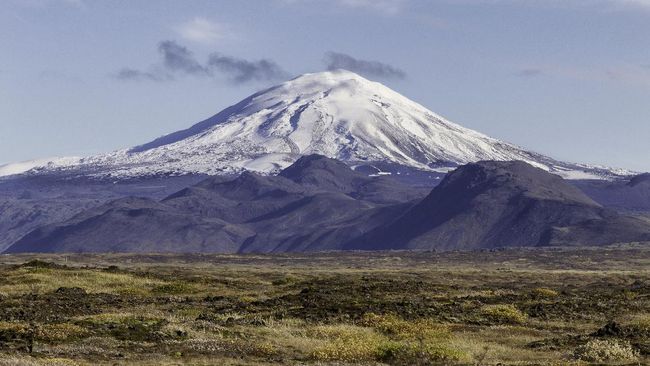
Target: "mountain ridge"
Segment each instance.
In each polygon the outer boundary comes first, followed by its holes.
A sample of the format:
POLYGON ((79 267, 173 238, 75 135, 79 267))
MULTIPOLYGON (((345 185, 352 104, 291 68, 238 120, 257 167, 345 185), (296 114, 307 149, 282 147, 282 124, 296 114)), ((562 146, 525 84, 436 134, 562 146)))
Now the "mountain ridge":
POLYGON ((513 246, 605 245, 625 241, 650 241, 650 218, 620 215, 605 208, 560 177, 523 162, 485 161, 463 165, 447 175, 443 182, 432 190, 404 185, 394 177, 369 177, 354 171, 344 163, 319 155, 304 156, 274 177, 246 171, 234 178, 210 177, 159 200, 148 198, 122 198, 85 210, 66 220, 37 228, 9 247, 6 252, 197 252, 286 252, 293 251, 419 249, 435 250, 484 249, 513 246))
POLYGON ((630 240, 650 240, 650 226, 644 220, 622 215, 604 207, 560 177, 519 161, 508 162, 482 161, 462 166, 452 172, 421 201, 390 223, 377 228, 346 244, 345 249, 403 249, 468 250, 516 246, 582 245, 599 245, 630 240), (602 231, 605 226, 612 232, 602 231))

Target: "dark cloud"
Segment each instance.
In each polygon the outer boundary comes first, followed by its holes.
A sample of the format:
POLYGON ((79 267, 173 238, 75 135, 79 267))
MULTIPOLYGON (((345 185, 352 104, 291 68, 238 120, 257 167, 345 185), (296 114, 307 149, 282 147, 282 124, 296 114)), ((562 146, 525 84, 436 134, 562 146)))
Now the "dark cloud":
POLYGON ((171 75, 158 72, 141 71, 139 70, 128 68, 123 68, 113 75, 116 79, 126 81, 166 81, 172 79, 171 75))
POLYGON ((360 60, 346 54, 334 52, 329 52, 325 54, 324 61, 328 70, 342 69, 373 77, 403 79, 406 77, 406 73, 400 69, 378 61, 360 60))
POLYGON ((164 41, 159 44, 158 48, 163 58, 163 65, 171 71, 180 71, 189 74, 209 74, 209 71, 195 59, 192 53, 186 48, 172 41, 164 41))
POLYGON ((215 69, 220 72, 229 76, 235 82, 242 83, 254 80, 261 81, 283 79, 287 77, 287 73, 279 66, 274 62, 270 60, 264 59, 257 61, 250 61, 233 57, 217 54, 213 54, 209 57, 208 64, 209 69, 215 69))
POLYGON ((537 68, 528 68, 520 70, 516 73, 517 76, 526 78, 530 78, 540 76, 544 74, 544 70, 537 68))
POLYGON ((125 67, 113 75, 116 79, 125 81, 129 80, 138 81, 168 81, 174 79, 174 75, 183 74, 209 78, 216 78, 220 76, 224 76, 234 83, 243 83, 251 81, 266 81, 286 78, 288 74, 278 65, 273 61, 266 59, 251 61, 230 56, 214 53, 209 56, 208 61, 204 64, 196 59, 192 52, 185 47, 173 41, 166 40, 159 43, 158 50, 162 58, 161 64, 146 71, 125 67))

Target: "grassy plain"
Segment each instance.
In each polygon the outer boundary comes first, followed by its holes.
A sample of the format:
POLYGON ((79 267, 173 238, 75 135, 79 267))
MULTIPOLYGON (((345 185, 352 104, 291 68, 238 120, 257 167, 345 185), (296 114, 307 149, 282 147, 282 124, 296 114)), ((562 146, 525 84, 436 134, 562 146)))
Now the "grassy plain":
POLYGON ((627 245, 596 249, 519 249, 494 251, 434 253, 426 252, 332 253, 277 255, 130 255, 126 254, 20 255, 0 255, 0 365, 341 365, 352 364, 375 365, 481 365, 650 364, 650 245, 627 245))

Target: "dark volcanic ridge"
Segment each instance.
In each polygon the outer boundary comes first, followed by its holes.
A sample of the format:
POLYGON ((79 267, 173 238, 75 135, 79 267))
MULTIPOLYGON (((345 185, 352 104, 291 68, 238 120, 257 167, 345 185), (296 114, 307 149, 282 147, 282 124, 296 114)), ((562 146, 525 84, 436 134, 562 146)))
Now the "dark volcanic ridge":
POLYGON ((488 161, 464 165, 452 172, 434 190, 410 186, 390 176, 371 177, 351 169, 344 163, 317 154, 301 158, 274 177, 245 172, 235 178, 210 177, 159 200, 154 198, 121 198, 79 212, 73 217, 57 223, 38 227, 9 247, 7 253, 26 252, 279 252, 296 251, 406 249, 449 250, 525 246, 601 245, 634 241, 650 241, 650 219, 623 215, 603 207, 560 177, 522 162, 498 162, 488 161))
POLYGON ((431 249, 448 250, 527 246, 572 245, 601 245, 627 241, 650 241, 648 220, 620 215, 614 211, 603 207, 557 175, 550 174, 523 162, 503 162, 485 161, 462 166, 450 174, 425 198, 391 223, 377 228, 350 242, 346 249, 431 249))
POLYGON ((630 212, 646 212, 650 211, 650 173, 645 173, 631 177, 629 180, 615 180, 611 181, 603 180, 590 180, 572 181, 573 184, 602 205, 621 211, 630 212))

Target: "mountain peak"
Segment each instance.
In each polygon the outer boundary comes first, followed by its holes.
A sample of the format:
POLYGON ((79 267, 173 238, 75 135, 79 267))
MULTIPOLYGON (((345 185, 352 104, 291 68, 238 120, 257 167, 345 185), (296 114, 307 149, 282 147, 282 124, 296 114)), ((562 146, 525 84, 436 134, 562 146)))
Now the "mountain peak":
MULTIPOLYGON (((432 190, 429 195, 389 225, 381 227, 350 243, 348 249, 365 249, 370 245, 384 249, 470 249, 512 246, 536 246, 556 243, 556 234, 564 230, 569 231, 586 223, 597 222, 602 225, 611 224, 610 213, 560 177, 522 162, 503 162, 487 161, 464 165, 447 175, 443 182, 432 190)), ((639 237, 644 237, 647 227, 641 229, 639 237)), ((611 238, 600 239, 611 242, 611 238)))
MULTIPOLYGON (((248 170, 266 173, 276 173, 290 165, 302 156, 316 154, 343 161, 349 165, 396 165, 418 170, 447 172, 457 166, 482 160, 520 160, 548 171, 569 175, 575 171, 581 171, 575 176, 586 177, 585 170, 597 179, 595 174, 612 175, 611 171, 563 163, 487 136, 451 122, 383 85, 346 70, 340 69, 302 75, 252 95, 213 116, 186 129, 169 134, 137 147, 81 159, 63 167, 84 168, 93 174, 126 177, 157 174, 178 174, 197 173, 214 175, 248 170)), ((58 167, 56 163, 47 169, 58 167)))
POLYGON ((165 136, 133 149, 99 157, 98 163, 117 161, 122 164, 140 167, 153 162, 186 171, 207 173, 234 172, 244 169, 265 172, 276 172, 296 161, 300 156, 318 154, 343 161, 349 164, 371 164, 375 162, 387 162, 423 170, 442 167, 449 167, 480 160, 524 160, 542 167, 536 155, 450 122, 383 85, 366 79, 348 70, 335 70, 303 75, 253 95, 188 129, 165 136))
POLYGON ((294 90, 300 93, 309 92, 325 92, 332 88, 347 88, 351 89, 366 88, 384 92, 390 91, 390 89, 378 82, 371 81, 356 73, 343 69, 335 69, 326 71, 311 73, 305 73, 294 78, 279 85, 279 87, 283 88, 290 93, 294 90))
POLYGON ((350 167, 340 161, 328 158, 322 155, 314 154, 300 158, 293 164, 280 172, 279 176, 286 178, 305 186, 323 188, 345 192, 349 192, 353 190, 356 182, 362 180, 365 176, 350 169, 350 167))
POLYGON ((362 81, 371 82, 371 81, 354 72, 344 69, 335 69, 331 70, 309 73, 302 74, 288 81, 287 84, 296 81, 321 81, 340 82, 348 80, 355 80, 362 81))
POLYGON ((542 200, 551 200, 577 203, 590 206, 600 206, 577 188, 563 181, 560 176, 552 174, 521 161, 482 161, 462 166, 449 174, 445 178, 437 188, 438 192, 445 190, 445 196, 451 196, 454 190, 466 192, 459 196, 468 196, 466 191, 475 192, 479 194, 492 190, 498 189, 524 196, 542 200))
POLYGON ((644 173, 635 176, 631 178, 628 184, 629 186, 633 187, 642 184, 646 184, 650 185, 650 173, 644 173))

